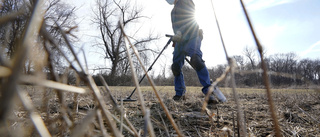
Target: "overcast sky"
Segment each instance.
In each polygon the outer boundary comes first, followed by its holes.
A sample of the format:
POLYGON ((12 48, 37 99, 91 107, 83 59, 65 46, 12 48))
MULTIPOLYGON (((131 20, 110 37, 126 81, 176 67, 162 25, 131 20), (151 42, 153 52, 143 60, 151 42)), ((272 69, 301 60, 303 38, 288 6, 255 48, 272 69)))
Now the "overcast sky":
MULTIPOLYGON (((261 43, 265 48, 268 55, 279 53, 295 52, 300 58, 309 58, 314 59, 319 58, 320 48, 320 37, 318 33, 320 30, 320 13, 320 0, 244 0, 247 9, 255 30, 261 43)), ((196 17, 200 26, 204 31, 204 39, 202 43, 203 58, 209 68, 217 65, 226 63, 225 53, 222 46, 214 16, 213 8, 211 2, 213 3, 227 51, 229 56, 236 55, 242 55, 243 50, 246 46, 251 47, 256 47, 242 9, 239 0, 194 0, 196 7, 196 17)), ((173 6, 167 4, 165 0, 137 0, 138 4, 144 8, 144 14, 152 18, 151 19, 142 21, 143 28, 141 30, 141 35, 146 32, 152 31, 162 36, 161 40, 149 46, 156 47, 162 49, 168 39, 163 35, 172 33, 170 17, 170 13, 173 6)), ((99 33, 94 30, 98 29, 91 25, 90 21, 92 13, 93 0, 75 0, 69 2, 73 5, 78 7, 77 11, 79 26, 78 36, 82 40, 76 44, 89 49, 87 54, 90 66, 100 66, 105 64, 101 55, 98 54, 95 49, 90 48, 95 40, 92 36, 99 36, 99 33)), ((164 56, 155 64, 163 67, 170 68, 172 57, 173 48, 169 48, 164 52, 164 56)))

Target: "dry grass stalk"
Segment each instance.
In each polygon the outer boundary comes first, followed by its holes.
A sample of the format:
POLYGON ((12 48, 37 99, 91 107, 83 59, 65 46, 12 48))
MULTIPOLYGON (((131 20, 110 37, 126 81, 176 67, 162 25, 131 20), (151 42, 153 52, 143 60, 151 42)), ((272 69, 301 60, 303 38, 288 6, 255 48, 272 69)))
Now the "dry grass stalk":
POLYGON ((77 87, 61 83, 49 80, 41 79, 37 78, 39 77, 31 76, 21 76, 20 80, 25 83, 32 84, 40 86, 42 86, 55 89, 66 91, 75 92, 73 93, 83 94, 87 92, 84 88, 77 87))
POLYGON ((18 95, 22 103, 28 112, 33 123, 39 133, 42 137, 49 137, 51 136, 42 119, 40 115, 36 112, 35 113, 35 109, 32 103, 32 101, 25 91, 17 91, 18 95))
MULTIPOLYGON (((75 68, 72 63, 69 59, 68 57, 63 51, 59 45, 53 37, 45 28, 46 24, 44 23, 42 26, 41 30, 40 31, 41 36, 43 36, 45 40, 49 41, 50 43, 51 44, 57 49, 60 54, 61 52, 62 57, 70 64, 72 68, 75 68)), ((48 44, 44 44, 44 47, 49 57, 50 61, 53 60, 54 57, 52 57, 53 53, 52 55, 50 48, 48 44)), ((53 66, 55 65, 51 64, 52 63, 53 63, 52 61, 50 64, 49 62, 49 66, 51 70, 54 70, 53 66)), ((53 78, 57 77, 55 74, 53 78)), ((79 71, 75 71, 78 73, 79 73, 79 71)), ((81 76, 83 75, 78 75, 81 76)), ((53 71, 52 73, 54 73, 53 71)))
POLYGON ((297 108, 309 117, 313 120, 315 121, 311 123, 317 122, 315 123, 320 124, 320 121, 319 121, 315 118, 310 115, 310 114, 305 111, 300 107, 297 105, 295 105, 297 108))
MULTIPOLYGON (((146 115, 144 117, 144 131, 148 131, 146 130, 152 128, 153 129, 153 128, 150 118, 150 110, 148 109, 146 109, 146 115)), ((151 137, 156 137, 155 132, 154 134, 154 130, 151 130, 150 129, 149 133, 151 137)), ((147 135, 148 132, 144 132, 144 136, 142 137, 147 137, 148 133, 147 135)))
MULTIPOLYGON (((116 128, 115 123, 113 122, 111 113, 107 110, 104 108, 106 108, 106 104, 98 89, 91 76, 89 76, 87 70, 89 69, 84 69, 81 64, 78 58, 76 53, 72 47, 66 35, 59 25, 57 23, 57 25, 61 32, 63 37, 77 64, 80 68, 81 72, 76 69, 79 67, 74 66, 72 62, 68 59, 67 55, 63 52, 49 33, 43 29, 42 30, 42 35, 46 37, 50 42, 51 44, 55 45, 58 50, 66 60, 80 77, 83 81, 85 81, 89 88, 93 91, 95 99, 96 99, 99 105, 98 105, 102 111, 103 112, 103 116, 106 118, 108 126, 110 127, 112 132, 114 136, 121 136, 121 135, 120 131, 116 128)), ((48 49, 50 48, 45 48, 48 49)))
MULTIPOLYGON (((60 31, 65 41, 67 46, 71 52, 74 58, 74 59, 78 65, 79 68, 80 66, 81 71, 79 71, 85 74, 81 74, 80 72, 80 76, 85 75, 89 74, 88 73, 88 71, 87 71, 88 69, 84 69, 80 62, 80 61, 76 53, 73 48, 73 47, 70 42, 66 34, 65 33, 57 23, 56 23, 58 28, 59 28, 60 31)), ((73 69, 77 70, 76 67, 73 67, 73 69)), ((72 65, 71 61, 70 63, 69 61, 70 65, 72 65)))
MULTIPOLYGON (((234 75, 235 68, 236 66, 232 64, 234 63, 228 55, 221 32, 221 31, 217 17, 215 11, 213 4, 213 3, 211 0, 212 10, 213 8, 215 20, 217 25, 220 37, 221 43, 222 41, 222 46, 223 46, 226 58, 230 67, 231 79, 231 84, 233 93, 233 97, 234 97, 237 108, 237 115, 238 123, 240 123, 239 128, 241 129, 239 134, 241 135, 239 136, 247 136, 247 132, 246 130, 245 123, 243 115, 243 111, 241 107, 240 108, 240 104, 238 96, 235 90, 236 86, 234 78, 235 78, 234 75)), ((214 87, 211 87, 210 90, 211 92, 212 88, 214 87)), ((207 96, 206 98, 208 98, 207 96)))
POLYGON ((20 9, 20 10, 16 12, 12 12, 7 15, 1 17, 0 20, 0 25, 2 25, 8 22, 10 22, 14 20, 19 16, 24 14, 25 10, 24 9, 20 9))
MULTIPOLYGON (((123 29, 123 25, 121 28, 125 39, 126 39, 133 50, 134 53, 138 59, 139 62, 145 73, 145 75, 146 75, 149 82, 157 98, 160 103, 161 107, 164 109, 165 113, 170 121, 172 125, 176 132, 177 132, 178 136, 184 136, 181 132, 180 130, 174 121, 174 120, 169 112, 169 111, 163 102, 158 92, 155 87, 155 85, 153 81, 149 76, 147 73, 148 72, 144 66, 136 49, 131 43, 129 39, 126 35, 123 29)), ((137 78, 134 78, 137 80, 135 80, 137 85, 139 85, 137 78)), ((129 49, 128 44, 125 44, 128 46, 126 46, 127 48, 127 52, 129 49)), ((130 59, 130 55, 128 52, 128 56, 130 59)), ((141 95, 140 94, 139 92, 139 95, 140 96, 143 96, 141 95)), ((133 66, 134 65, 130 66, 133 67, 133 66)), ((133 73, 135 73, 134 71, 133 73)))
POLYGON ((212 125, 214 122, 214 116, 216 115, 207 108, 205 108, 205 111, 207 115, 208 116, 210 121, 211 121, 212 125))
POLYGON ((104 137, 109 136, 111 135, 108 135, 108 132, 107 134, 103 121, 101 113, 101 110, 99 109, 97 109, 97 115, 99 123, 100 129, 102 133, 102 134, 104 137))
POLYGON ((97 114, 97 110, 92 110, 92 111, 88 113, 88 115, 84 118, 82 122, 75 127, 71 135, 71 137, 77 137, 84 136, 84 134, 88 131, 86 130, 90 129, 89 127, 92 122, 95 118, 95 117, 97 114))
POLYGON ((27 56, 28 58, 28 49, 29 51, 31 45, 33 45, 36 40, 36 36, 34 34, 35 32, 39 32, 40 31, 40 27, 43 20, 44 14, 44 9, 42 9, 44 3, 43 1, 39 1, 34 7, 33 13, 30 20, 28 25, 25 30, 25 32, 23 36, 22 35, 23 39, 18 42, 19 48, 16 55, 14 57, 12 68, 12 75, 8 76, 8 81, 3 84, 7 86, 1 86, 2 98, 0 106, 0 120, 2 124, 5 120, 6 120, 8 112, 9 112, 11 105, 12 100, 17 91, 17 87, 20 76, 20 74, 22 71, 22 67, 26 58, 27 56))
POLYGON ((121 98, 121 108, 119 108, 117 104, 115 99, 113 97, 111 93, 111 91, 109 87, 104 79, 100 74, 99 77, 99 78, 102 83, 106 89, 107 91, 107 96, 110 101, 111 99, 111 103, 116 111, 121 114, 120 122, 115 116, 114 119, 116 119, 120 124, 120 132, 122 132, 122 127, 125 126, 126 129, 132 133, 134 132, 135 136, 138 136, 138 134, 134 127, 132 125, 130 121, 124 116, 123 115, 123 101, 121 98), (129 125, 130 127, 129 129, 126 125, 123 125, 123 118, 125 118, 125 119, 129 125), (131 131, 132 130, 134 131, 131 131))
POLYGON ((134 68, 133 62, 131 57, 130 50, 129 52, 130 48, 128 43, 129 41, 129 39, 126 39, 127 38, 125 33, 123 29, 123 24, 119 22, 119 24, 121 27, 122 33, 125 38, 124 42, 125 40, 125 43, 126 51, 130 65, 132 74, 133 81, 136 88, 138 92, 138 97, 140 105, 141 105, 142 112, 145 116, 145 110, 146 110, 144 101, 143 96, 141 92, 140 86, 138 81, 136 72, 134 68))
MULTIPOLYGON (((100 74, 99 77, 99 78, 105 88, 106 88, 107 92, 108 95, 106 96, 110 99, 108 100, 111 100, 111 104, 112 104, 114 108, 117 112, 122 114, 123 108, 122 104, 120 109, 117 104, 115 99, 113 97, 111 93, 111 91, 108 85, 104 79, 100 74)), ((129 128, 125 125, 123 126, 127 129, 125 130, 131 131, 129 132, 135 135, 135 136, 139 136, 138 133, 132 124, 128 119, 126 116, 122 117, 122 116, 120 117, 125 119, 126 123, 129 123, 127 124, 131 127, 129 128)), ((123 123, 121 119, 121 121, 117 120, 117 123, 118 121, 121 125, 121 127, 123 123)))
POLYGON ((238 126, 240 130, 240 136, 247 136, 247 131, 246 129, 244 117, 243 110, 241 107, 239 97, 236 91, 236 86, 234 72, 236 65, 235 67, 235 63, 234 59, 232 59, 230 58, 228 62, 229 62, 229 65, 231 68, 230 72, 231 76, 232 91, 234 99, 235 99, 237 110, 237 116, 238 126))
POLYGON ((118 106, 116 101, 113 97, 111 93, 111 91, 108 85, 100 73, 99 75, 98 75, 100 80, 105 88, 106 88, 107 94, 108 99, 111 100, 111 103, 116 110, 118 110, 118 106))
POLYGON ((124 109, 123 111, 124 107, 123 104, 123 100, 121 97, 121 104, 120 117, 120 131, 122 134, 123 128, 122 124, 123 125, 124 109))
MULTIPOLYGON (((44 82, 34 79, 33 83, 40 83, 38 84, 56 89, 59 89, 56 92, 60 101, 62 107, 61 108, 62 116, 65 121, 70 128, 73 124, 73 122, 68 118, 67 113, 67 107, 65 101, 64 103, 65 97, 61 90, 65 90, 68 89, 73 92, 78 93, 87 93, 84 89, 56 82, 44 80, 44 82)), ((75 69, 76 68, 68 58, 68 56, 62 51, 60 47, 52 36, 47 32, 45 28, 46 24, 43 24, 41 28, 40 32, 44 39, 49 41, 52 45, 56 47, 57 49, 65 59, 75 70, 78 74, 78 76, 82 76, 82 79, 84 79, 83 73, 80 72, 75 69)), ((52 61, 54 58, 52 55, 51 51, 45 41, 44 44, 44 48, 46 51, 48 55, 48 64, 51 71, 51 75, 53 80, 56 81, 60 81, 59 77, 58 76, 54 71, 55 70, 54 66, 55 66, 52 61)), ((69 47, 71 47, 71 46, 64 32, 62 31, 60 26, 56 23, 63 36, 63 38, 68 42, 66 42, 69 47)), ((72 101, 74 102, 75 112, 74 114, 73 112, 73 118, 75 118, 75 114, 76 113, 78 113, 78 104, 76 100, 72 101)), ((67 77, 66 73, 65 72, 64 79, 66 82, 67 77)), ((78 65, 80 65, 79 61, 77 59, 79 58, 74 57, 78 63, 78 65)), ((74 52, 73 48, 69 48, 72 52, 73 54, 74 52)), ((76 99, 78 94, 74 95, 75 99, 76 99)), ((70 69, 67 69, 67 73, 68 71, 70 69)), ((47 99, 46 101, 43 102, 47 102, 47 99)))
POLYGON ((81 71, 77 71, 76 67, 68 60, 68 61, 72 67, 84 81, 85 81, 89 88, 93 91, 95 99, 96 99, 99 105, 98 105, 102 111, 103 112, 103 116, 106 118, 108 126, 110 127, 112 132, 114 136, 122 136, 120 132, 116 127, 116 125, 112 119, 112 117, 111 113, 107 110, 106 109, 106 103, 103 99, 102 95, 101 95, 97 86, 94 82, 93 78, 89 75, 87 71, 89 69, 84 69, 80 62, 78 57, 72 46, 69 41, 65 33, 57 23, 56 23, 66 43, 74 58, 74 59, 80 68, 81 71))
POLYGON ((263 53, 263 49, 256 35, 248 15, 247 11, 243 2, 243 0, 240 0, 241 4, 242 7, 249 25, 251 31, 255 40, 260 56, 261 62, 261 66, 263 70, 263 76, 264 80, 263 80, 265 84, 266 92, 268 99, 269 108, 271 112, 271 115, 273 122, 275 134, 276 137, 278 137, 282 136, 281 133, 281 131, 277 117, 275 107, 273 102, 272 95, 270 87, 270 81, 267 73, 268 73, 267 67, 265 62, 264 59, 263 53))
POLYGON ((3 77, 7 77, 11 75, 12 73, 11 69, 7 67, 1 66, 0 67, 0 78, 3 77))
MULTIPOLYGON (((110 114, 114 120, 117 120, 115 121, 121 124, 122 124, 123 128, 127 130, 131 135, 138 136, 138 135, 134 127, 129 127, 126 125, 114 115, 110 113, 110 114)), ((124 118, 126 118, 125 115, 124 118)))
POLYGON ((159 109, 157 109, 158 114, 160 117, 162 121, 164 129, 165 129, 166 135, 166 136, 170 136, 167 126, 163 118, 162 117, 159 109))
MULTIPOLYGON (((125 40, 126 50, 127 54, 131 69, 133 79, 136 89, 138 93, 138 99, 141 106, 141 107, 142 112, 145 118, 146 115, 146 109, 143 96, 141 92, 140 86, 138 80, 136 72, 134 68, 133 62, 129 51, 128 41, 125 40)), ((151 124, 150 126, 149 124, 148 128, 150 135, 154 135, 152 133, 154 132, 151 124)), ((124 32, 122 24, 121 25, 122 33, 126 39, 126 36, 124 32)), ((147 132, 146 130, 145 132, 147 132)))
POLYGON ((87 81, 86 81, 90 89, 93 91, 95 98, 97 101, 101 110, 102 110, 103 114, 107 121, 107 123, 111 129, 112 132, 114 136, 122 136, 120 132, 116 127, 116 125, 112 119, 111 113, 107 110, 106 111, 107 106, 106 108, 106 103, 103 98, 99 91, 98 87, 97 86, 94 82, 93 78, 91 76, 87 76, 87 81))
POLYGON ((206 96, 202 106, 202 112, 204 112, 207 107, 207 103, 209 98, 209 95, 212 94, 213 88, 214 87, 220 82, 225 79, 228 73, 230 72, 231 68, 228 66, 227 66, 223 74, 214 81, 211 85, 208 90, 209 92, 206 96))
MULTIPOLYGON (((127 118, 126 116, 123 117, 130 127, 130 128, 127 126, 123 124, 122 120, 120 120, 115 116, 111 114, 110 114, 114 119, 115 120, 119 123, 120 123, 122 128, 122 125, 128 132, 132 134, 132 135, 139 136, 138 132, 136 130, 132 124, 127 118)), ((99 76, 100 80, 103 84, 106 89, 108 94, 107 96, 111 102, 111 103, 116 111, 120 113, 121 113, 121 111, 117 105, 117 104, 114 98, 112 97, 110 88, 109 87, 102 76, 100 74, 99 76)), ((121 129, 119 130, 122 131, 121 129)))

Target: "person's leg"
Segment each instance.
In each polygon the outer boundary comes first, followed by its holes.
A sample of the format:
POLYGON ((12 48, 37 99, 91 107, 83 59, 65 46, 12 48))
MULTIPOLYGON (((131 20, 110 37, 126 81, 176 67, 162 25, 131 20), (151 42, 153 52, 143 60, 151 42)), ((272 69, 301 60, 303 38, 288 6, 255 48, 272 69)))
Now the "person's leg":
POLYGON ((200 56, 196 54, 194 54, 191 58, 191 63, 194 67, 194 69, 195 69, 199 80, 202 85, 203 86, 202 91, 204 94, 207 94, 209 86, 211 85, 209 71, 208 73, 207 67, 206 67, 204 62, 200 56))
MULTIPOLYGON (((206 66, 202 58, 202 53, 200 49, 201 45, 201 39, 197 38, 194 38, 196 39, 190 41, 187 45, 189 47, 187 51, 187 55, 192 57, 190 62, 193 67, 196 71, 200 82, 203 86, 202 91, 206 96, 208 92, 208 89, 211 85, 210 76, 206 66)), ((217 103, 215 97, 216 96, 220 102, 225 102, 227 101, 225 97, 219 89, 218 87, 214 87, 213 92, 215 96, 214 97, 213 94, 209 96, 209 98, 208 103, 211 104, 211 103, 213 104, 217 103)))
POLYGON ((200 49, 201 45, 201 40, 198 36, 197 38, 191 39, 188 43, 186 47, 186 49, 187 55, 191 57, 190 63, 197 73, 199 80, 202 85, 203 86, 202 91, 204 94, 207 94, 208 90, 208 87, 211 85, 209 73, 205 64, 202 58, 202 53, 200 49))
POLYGON ((181 96, 185 94, 186 90, 185 84, 184 82, 184 78, 183 74, 181 70, 184 64, 185 53, 184 52, 181 47, 183 46, 181 45, 176 45, 173 54, 173 63, 171 67, 174 77, 174 82, 176 94, 177 96, 181 96))

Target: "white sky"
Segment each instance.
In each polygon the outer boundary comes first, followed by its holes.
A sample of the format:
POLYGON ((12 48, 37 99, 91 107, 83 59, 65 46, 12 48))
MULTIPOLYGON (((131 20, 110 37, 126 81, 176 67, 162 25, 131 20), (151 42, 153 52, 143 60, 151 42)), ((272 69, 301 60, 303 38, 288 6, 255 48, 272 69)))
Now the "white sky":
MULTIPOLYGON (((320 38, 318 34, 320 30, 320 9, 318 8, 320 4, 320 0, 244 0, 245 4, 247 8, 255 30, 261 43, 265 48, 268 55, 279 53, 295 52, 300 58, 319 58, 320 48, 320 38)), ((212 0, 217 16, 227 51, 229 56, 236 55, 242 55, 243 50, 246 46, 251 47, 256 47, 246 21, 240 4, 240 0, 212 0)), ((204 38, 202 45, 203 58, 206 62, 207 67, 213 67, 217 65, 226 63, 225 54, 221 42, 214 16, 211 4, 211 0, 194 0, 196 7, 196 17, 200 26, 204 31, 204 38)), ((172 34, 170 15, 171 10, 173 6, 167 4, 165 0, 136 0, 144 9, 143 13, 152 18, 149 20, 145 20, 141 22, 142 27, 141 34, 152 31, 163 37, 156 43, 149 45, 161 50, 169 38, 164 37, 165 34, 172 34)), ((90 20, 92 19, 91 15, 93 14, 91 9, 94 5, 94 0, 72 0, 68 2, 78 7, 77 13, 78 17, 79 27, 78 35, 81 40, 78 45, 85 47, 90 69, 99 66, 103 67, 106 63, 99 53, 97 49, 92 49, 91 45, 97 42, 93 36, 99 36, 97 28, 92 25, 90 20)), ((157 62, 155 68, 166 67, 166 70, 170 70, 173 48, 169 47, 161 58, 157 62)))

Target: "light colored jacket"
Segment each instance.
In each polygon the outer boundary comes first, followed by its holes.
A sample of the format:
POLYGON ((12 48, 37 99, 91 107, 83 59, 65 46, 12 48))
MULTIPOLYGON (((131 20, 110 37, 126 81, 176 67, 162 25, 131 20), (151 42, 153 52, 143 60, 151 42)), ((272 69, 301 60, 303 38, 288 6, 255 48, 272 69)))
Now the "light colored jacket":
POLYGON ((171 15, 172 27, 175 34, 179 31, 182 33, 182 40, 188 40, 197 37, 199 33, 199 26, 195 19, 195 6, 192 0, 178 0, 175 5, 171 12, 171 15))

